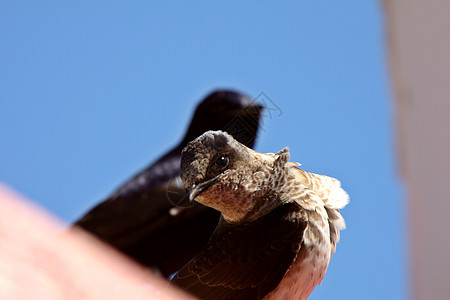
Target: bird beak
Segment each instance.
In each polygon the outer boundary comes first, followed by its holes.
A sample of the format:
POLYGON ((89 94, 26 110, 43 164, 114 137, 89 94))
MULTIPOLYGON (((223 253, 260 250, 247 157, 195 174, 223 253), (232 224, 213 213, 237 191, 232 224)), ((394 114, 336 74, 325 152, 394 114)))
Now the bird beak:
POLYGON ((219 179, 223 174, 220 174, 215 177, 199 184, 195 184, 190 187, 188 192, 189 196, 189 199, 191 202, 202 193, 205 191, 219 179))

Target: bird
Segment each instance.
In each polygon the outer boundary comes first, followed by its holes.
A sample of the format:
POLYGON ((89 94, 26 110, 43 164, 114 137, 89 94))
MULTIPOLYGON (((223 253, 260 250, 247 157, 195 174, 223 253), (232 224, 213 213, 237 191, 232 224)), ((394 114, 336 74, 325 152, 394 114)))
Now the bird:
POLYGON ((316 174, 297 168, 300 164, 289 161, 290 155, 289 149, 285 148, 276 153, 259 153, 240 143, 227 133, 220 131, 208 131, 189 143, 183 151, 181 161, 181 179, 189 194, 189 199, 218 210, 221 214, 218 224, 207 245, 172 278, 172 283, 201 299, 306 299, 317 285, 321 283, 340 237, 340 230, 345 229, 345 222, 339 210, 347 205, 349 197, 337 179, 323 175, 316 174))
POLYGON ((197 203, 186 202, 187 192, 181 182, 180 175, 181 151, 190 141, 209 130, 224 130, 249 147, 253 147, 257 135, 260 118, 263 107, 244 94, 233 90, 221 89, 212 92, 198 104, 185 136, 179 144, 155 162, 130 179, 105 200, 93 208, 73 224, 75 227, 82 228, 137 262, 163 276, 168 277, 177 271, 201 250, 207 242, 218 222, 220 215, 217 211, 197 203))

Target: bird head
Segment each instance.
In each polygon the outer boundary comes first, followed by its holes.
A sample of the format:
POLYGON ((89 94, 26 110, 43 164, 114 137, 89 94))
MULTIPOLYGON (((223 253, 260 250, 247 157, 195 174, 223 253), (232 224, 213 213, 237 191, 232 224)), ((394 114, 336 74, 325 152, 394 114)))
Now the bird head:
POLYGON ((236 91, 230 90, 216 90, 208 95, 197 107, 187 132, 182 143, 185 145, 196 137, 209 130, 220 130, 225 131, 230 134, 241 143, 249 147, 253 147, 258 129, 259 122, 263 108, 260 104, 255 103, 250 97, 236 91))
POLYGON ((230 135, 221 131, 208 131, 189 143, 182 152, 181 165, 181 178, 185 187, 189 192, 189 198, 220 211, 225 219, 230 222, 240 222, 254 218, 267 208, 276 204, 272 196, 269 201, 270 187, 270 182, 274 180, 272 175, 280 172, 274 172, 274 168, 279 162, 279 155, 256 152, 238 142, 230 135))

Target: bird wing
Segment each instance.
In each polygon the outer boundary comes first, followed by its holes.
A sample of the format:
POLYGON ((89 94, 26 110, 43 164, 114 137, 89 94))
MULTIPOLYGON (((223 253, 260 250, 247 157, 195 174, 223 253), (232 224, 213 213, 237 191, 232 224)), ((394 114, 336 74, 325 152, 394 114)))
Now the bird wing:
POLYGON ((277 286, 293 262, 300 247, 306 225, 306 217, 301 206, 294 202, 280 206, 266 215, 251 223, 240 225, 232 225, 222 220, 209 242, 206 248, 179 271, 172 280, 175 284, 202 299, 258 299, 262 298, 277 286))
POLYGON ((168 201, 168 190, 186 195, 185 190, 181 182, 177 182, 176 179, 180 172, 179 168, 180 158, 179 153, 182 150, 176 148, 148 168, 136 175, 106 200, 95 207, 74 224, 91 232, 100 238, 117 247, 123 247, 133 243, 141 237, 143 230, 148 234, 148 230, 144 230, 146 224, 152 224, 152 230, 157 230, 154 225, 157 225, 155 218, 168 215, 169 210, 176 205, 168 201))
POLYGON ((189 207, 180 207, 188 196, 179 176, 180 153, 181 149, 176 148, 153 165, 138 174, 118 190, 109 198, 95 207, 75 224, 90 232, 107 243, 116 248, 140 263, 153 268, 164 276, 168 276, 178 270, 200 251, 201 251, 214 231, 220 216, 219 212, 196 202, 192 204, 187 200, 189 207))

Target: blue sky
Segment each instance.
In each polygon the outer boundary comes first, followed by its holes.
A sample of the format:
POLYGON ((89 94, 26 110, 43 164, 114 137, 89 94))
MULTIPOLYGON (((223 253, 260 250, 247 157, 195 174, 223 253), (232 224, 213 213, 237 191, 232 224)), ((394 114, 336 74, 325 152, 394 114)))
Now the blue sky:
POLYGON ((0 10, 0 180, 18 190, 67 222, 74 220, 131 176, 176 144, 183 135, 197 102, 214 88, 234 88, 256 97, 262 92, 281 109, 276 114, 266 115, 256 146, 257 151, 275 152, 289 145, 292 160, 300 162, 305 170, 338 177, 350 195, 351 203, 343 211, 347 226, 323 283, 309 299, 407 299, 407 254, 404 205, 401 188, 396 171, 392 110, 381 8, 377 1, 288 1, 277 5, 268 1, 230 1, 223 3, 173 1, 156 3, 148 1, 1 1, 0 10))

